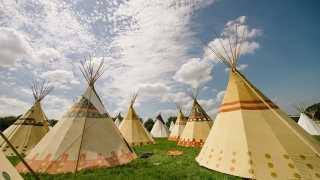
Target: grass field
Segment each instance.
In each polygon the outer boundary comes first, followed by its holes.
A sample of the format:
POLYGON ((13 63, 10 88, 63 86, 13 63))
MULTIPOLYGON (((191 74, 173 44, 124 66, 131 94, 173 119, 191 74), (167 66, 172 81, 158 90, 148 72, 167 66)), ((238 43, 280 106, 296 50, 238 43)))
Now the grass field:
MULTIPOLYGON (((172 180, 179 179, 198 179, 215 180, 213 179, 222 180, 236 180, 242 178, 227 175, 201 167, 195 162, 195 158, 198 154, 201 148, 190 148, 178 147, 175 142, 171 142, 164 139, 156 139, 157 144, 151 145, 147 145, 140 147, 134 147, 136 153, 139 156, 145 152, 153 152, 154 155, 146 159, 139 158, 126 165, 112 168, 106 168, 90 170, 83 170, 78 172, 76 176, 70 173, 66 174, 51 175, 45 174, 40 175, 40 180, 67 180, 71 179, 84 180, 98 180, 109 179, 115 180, 130 179, 137 180, 168 179, 172 180), (185 151, 183 155, 172 157, 167 155, 167 150, 180 150, 185 151)), ((25 174, 22 176, 26 179, 33 179, 31 175, 25 174)), ((13 164, 17 164, 18 163, 17 159, 10 159, 13 164)), ((320 142, 320 136, 316 137, 320 142)))
MULTIPOLYGON (((76 176, 70 173, 66 174, 51 175, 45 174, 40 175, 40 180, 67 180, 71 179, 84 180, 97 180, 104 179, 108 180, 131 179, 141 180, 146 179, 171 179, 197 179, 201 180, 206 179, 232 180, 241 179, 236 177, 225 175, 221 173, 215 172, 199 166, 195 161, 195 157, 199 154, 200 148, 190 148, 178 147, 175 142, 171 142, 164 139, 156 139, 157 144, 151 145, 147 145, 139 147, 133 147, 138 156, 145 152, 153 152, 154 155, 146 159, 139 158, 126 165, 112 168, 106 168, 90 170, 83 170, 78 172, 76 176), (167 150, 180 150, 185 151, 183 155, 172 157, 167 155, 167 150)), ((31 175, 27 174, 22 176, 26 179, 33 179, 31 175)), ((15 164, 18 162, 15 158, 10 160, 15 164)))

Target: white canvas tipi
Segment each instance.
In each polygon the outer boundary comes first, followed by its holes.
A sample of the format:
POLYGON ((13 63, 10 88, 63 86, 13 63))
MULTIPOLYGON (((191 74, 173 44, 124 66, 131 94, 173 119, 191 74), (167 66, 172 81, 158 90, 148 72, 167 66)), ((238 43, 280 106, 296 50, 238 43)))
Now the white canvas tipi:
POLYGON ((149 133, 145 128, 140 120, 139 116, 138 116, 133 107, 135 101, 138 95, 134 95, 129 106, 126 118, 123 119, 119 127, 119 129, 122 134, 127 141, 131 146, 138 145, 153 144, 155 143, 153 139, 149 133))
MULTIPOLYGON (((3 133, 13 145, 20 154, 27 155, 49 130, 49 126, 46 115, 43 111, 41 106, 41 102, 45 97, 52 89, 45 81, 35 81, 31 87, 35 101, 32 107, 22 116, 4 131, 3 133)), ((0 146, 1 150, 5 155, 10 156, 14 156, 15 154, 6 142, 0 136, 0 146)))
POLYGON ((178 141, 184 129, 186 124, 186 120, 184 116, 180 107, 178 106, 177 106, 179 110, 178 113, 177 119, 171 132, 169 137, 168 138, 169 141, 178 141))
POLYGON ((210 131, 212 125, 212 121, 205 111, 200 105, 197 100, 196 96, 194 96, 193 99, 193 105, 185 127, 178 141, 177 145, 181 146, 190 147, 202 147, 210 131))
POLYGON ((196 160, 201 166, 220 172, 250 179, 268 180, 277 179, 281 180, 296 179, 320 179, 320 144, 282 111, 282 110, 263 94, 237 70, 237 64, 241 51, 242 45, 245 39, 242 37, 238 37, 239 32, 235 30, 235 37, 228 37, 225 41, 221 40, 220 43, 224 50, 220 50, 216 47, 211 47, 213 52, 221 62, 227 65, 230 69, 230 77, 221 106, 209 135, 201 151, 196 160), (222 42, 230 42, 226 45, 222 42))
POLYGON ((299 117, 298 123, 302 128, 310 134, 313 135, 320 135, 320 127, 319 125, 315 123, 315 121, 309 118, 305 113, 301 112, 300 115, 300 119, 299 117))
MULTIPOLYGON (((92 92, 85 92, 92 95, 88 96, 84 95, 67 111, 63 117, 49 132, 29 154, 25 159, 35 172, 39 172, 53 174, 57 173, 76 172, 82 169, 89 169, 103 167, 111 167, 126 164, 136 158, 136 155, 124 139, 118 129, 114 124, 112 119, 105 114, 100 114, 107 111, 102 109, 102 104, 94 90, 94 84, 102 74, 103 62, 96 69, 91 60, 88 62, 83 62, 81 70, 89 85, 92 92), (92 96, 96 96, 93 100, 92 96)), ((18 171, 23 172, 27 171, 23 164, 17 164, 18 171)))
POLYGON ((156 117, 155 122, 151 131, 151 135, 156 138, 163 138, 168 137, 170 132, 169 131, 168 127, 165 124, 162 118, 161 114, 160 114, 156 117))
POLYGON ((173 128, 175 123, 172 121, 171 121, 169 129, 170 132, 172 132, 173 128))
POLYGON ((118 116, 117 116, 115 121, 114 122, 117 127, 119 127, 121 123, 122 120, 121 113, 119 113, 118 116))

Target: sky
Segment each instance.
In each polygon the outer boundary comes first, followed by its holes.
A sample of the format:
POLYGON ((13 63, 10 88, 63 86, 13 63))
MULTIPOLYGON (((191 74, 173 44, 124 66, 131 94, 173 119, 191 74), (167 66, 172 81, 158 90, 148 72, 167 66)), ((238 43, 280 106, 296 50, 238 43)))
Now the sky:
POLYGON ((132 94, 139 92, 135 107, 141 118, 154 118, 160 111, 165 117, 176 115, 176 103, 181 104, 186 115, 190 110, 193 101, 190 96, 195 88, 199 89, 198 101, 213 119, 222 100, 228 79, 228 70, 225 65, 219 63, 207 47, 216 45, 220 39, 232 32, 232 27, 236 25, 247 34, 239 62, 238 69, 265 94, 289 114, 297 113, 294 106, 298 104, 309 105, 320 101, 318 77, 320 77, 318 52, 320 52, 320 30, 319 13, 320 2, 316 0, 305 2, 298 0, 271 0, 267 1, 237 0, 115 0, 0 0, 0 116, 17 115, 26 111, 33 103, 30 85, 34 79, 47 79, 55 89, 43 101, 43 109, 49 118, 60 119, 70 106, 85 91, 87 84, 79 71, 80 62, 91 54, 94 62, 104 61, 106 71, 96 84, 96 89, 109 113, 114 116, 119 112, 126 113, 132 94))

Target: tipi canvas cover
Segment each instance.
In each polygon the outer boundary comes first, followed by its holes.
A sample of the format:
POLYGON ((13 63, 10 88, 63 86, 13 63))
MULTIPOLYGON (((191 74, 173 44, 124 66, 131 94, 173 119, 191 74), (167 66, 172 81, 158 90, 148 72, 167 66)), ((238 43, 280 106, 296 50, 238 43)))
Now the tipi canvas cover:
POLYGON ((306 114, 302 113, 301 112, 300 117, 298 123, 302 128, 310 134, 313 135, 320 135, 320 126, 313 121, 315 120, 310 119, 306 114))
POLYGON ((165 124, 161 115, 160 113, 156 118, 155 122, 151 130, 151 135, 156 138, 163 138, 168 137, 170 132, 169 131, 168 127, 165 124))
MULTIPOLYGON (((238 42, 227 45, 231 49, 228 55, 223 55, 214 46, 212 50, 218 58, 230 68, 230 75, 228 84, 222 104, 209 135, 201 151, 196 160, 200 165, 213 170, 245 178, 264 180, 279 179, 283 180, 288 179, 320 179, 320 146, 318 142, 300 127, 282 111, 269 99, 265 96, 236 69, 237 63, 240 53, 240 47, 239 42, 243 42, 243 39, 233 38, 229 42, 238 42)), ((240 33, 236 31, 237 36, 240 33)))
MULTIPOLYGON (((29 154, 25 159, 34 171, 38 172, 54 174, 57 173, 74 172, 75 174, 78 170, 85 169, 89 169, 103 167, 111 167, 128 163, 132 160, 136 158, 136 154, 130 148, 113 122, 112 119, 101 113, 99 109, 90 101, 91 97, 82 96, 67 112, 63 117, 50 131, 29 154)), ((92 89, 94 89, 94 84, 100 75, 103 61, 99 66, 98 70, 94 71, 94 66, 90 60, 89 63, 82 63, 82 71, 92 89)), ((23 172, 27 171, 24 165, 20 163, 17 166, 18 171, 23 172)), ((93 96, 93 94, 98 97, 97 93, 90 92, 93 96)))
POLYGON ((179 110, 176 122, 175 121, 174 127, 173 127, 168 139, 168 140, 173 141, 177 141, 180 137, 186 125, 186 121, 184 116, 180 108, 179 110))
POLYGON ((172 121, 171 121, 169 129, 170 133, 172 131, 175 123, 172 121))
POLYGON ((210 129, 212 125, 212 121, 205 111, 204 110, 200 105, 197 100, 195 96, 194 98, 193 105, 187 122, 178 142, 179 147, 180 146, 191 147, 201 147, 204 143, 209 133, 210 129))
MULTIPOLYGON (((32 107, 21 117, 4 131, 3 133, 13 145, 19 153, 24 155, 28 154, 30 150, 34 148, 34 147, 43 137, 49 130, 49 125, 47 121, 47 118, 41 107, 41 100, 53 89, 49 87, 45 81, 36 81, 33 83, 32 90, 35 101, 32 107)), ((6 142, 0 136, 0 147, 3 153, 8 156, 14 156, 14 153, 6 142)))
POLYGON ((134 102, 137 96, 134 96, 130 104, 127 114, 126 118, 123 119, 119 127, 119 129, 123 136, 126 140, 131 146, 138 145, 150 144, 154 144, 154 140, 153 139, 149 133, 144 127, 135 111, 133 107, 134 102))
POLYGON ((0 180, 23 180, 23 179, 12 164, 9 161, 1 151, 0 152, 0 180))

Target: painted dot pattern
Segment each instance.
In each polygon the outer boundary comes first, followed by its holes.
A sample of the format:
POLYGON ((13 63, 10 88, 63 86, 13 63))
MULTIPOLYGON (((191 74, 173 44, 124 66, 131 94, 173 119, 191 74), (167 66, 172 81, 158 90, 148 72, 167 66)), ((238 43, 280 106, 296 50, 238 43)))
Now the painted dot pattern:
POLYGON ((269 161, 268 166, 269 168, 273 168, 274 166, 274 164, 270 162, 269 161))
POLYGON ((271 172, 271 176, 274 178, 276 178, 278 176, 275 172, 271 172))

